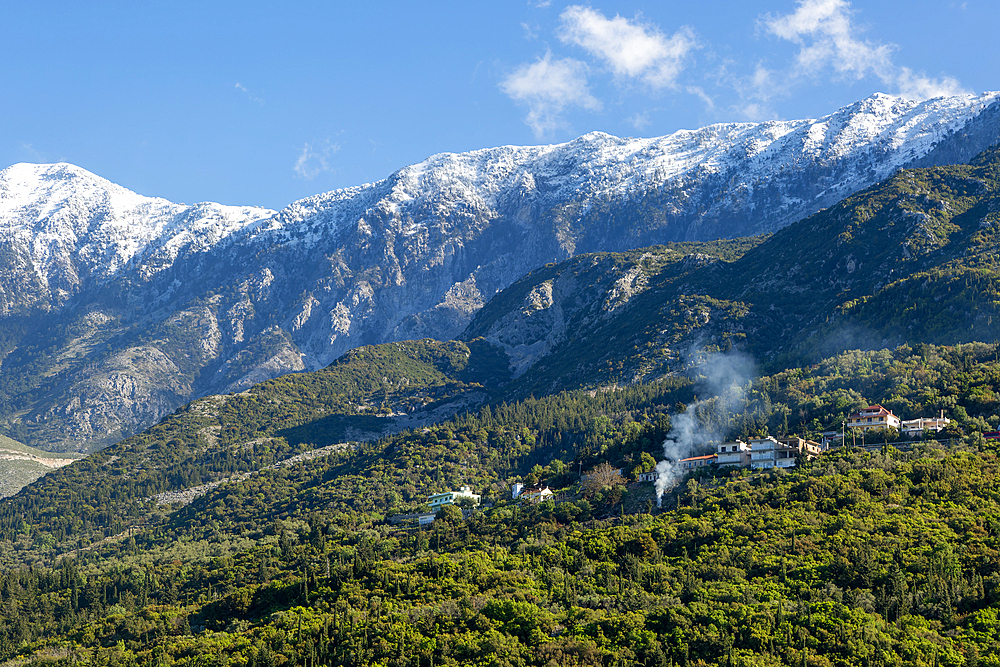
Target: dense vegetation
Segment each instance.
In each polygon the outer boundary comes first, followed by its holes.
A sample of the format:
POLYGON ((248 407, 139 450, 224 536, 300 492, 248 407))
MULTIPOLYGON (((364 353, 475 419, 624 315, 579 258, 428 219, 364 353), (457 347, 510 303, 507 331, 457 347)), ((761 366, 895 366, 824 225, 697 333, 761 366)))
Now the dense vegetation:
POLYGON ((153 428, 46 476, 30 489, 0 506, 0 536, 11 541, 19 534, 34 533, 35 541, 50 546, 59 543, 77 544, 116 535, 129 526, 147 522, 151 513, 150 498, 158 494, 189 488, 257 470, 307 450, 344 440, 359 433, 378 433, 393 423, 390 414, 404 414, 420 424, 420 414, 433 414, 434 409, 469 392, 481 392, 503 375, 502 359, 491 346, 480 343, 439 342, 427 340, 359 348, 322 371, 283 377, 261 384, 242 394, 205 398, 185 406, 153 428))
MULTIPOLYGON (((847 665, 878 664, 949 665, 994 664, 1000 659, 1000 581, 996 569, 1000 514, 997 453, 993 450, 944 450, 929 443, 908 454, 841 451, 789 473, 741 474, 690 482, 675 498, 680 508, 659 513, 630 513, 615 521, 593 522, 587 501, 519 507, 503 503, 463 520, 460 512, 447 512, 427 531, 400 530, 349 512, 315 509, 271 521, 258 532, 199 537, 198 530, 179 525, 138 534, 111 548, 62 559, 55 567, 9 571, 0 578, 6 612, 0 624, 0 653, 46 663, 85 664, 588 665, 626 664, 847 665)), ((273 473, 266 487, 229 488, 196 514, 220 525, 255 491, 291 491, 302 484, 294 471, 273 473)))
MULTIPOLYGON (((818 439, 824 431, 839 431, 848 414, 878 401, 904 418, 931 417, 944 410, 954 421, 942 437, 973 437, 1000 424, 998 345, 968 344, 950 347, 925 345, 870 352, 847 352, 815 364, 757 378, 739 389, 740 400, 731 404, 697 394, 706 391, 705 374, 728 355, 710 355, 690 376, 602 391, 581 390, 509 402, 498 399, 480 409, 384 437, 331 459, 321 503, 368 515, 413 511, 429 493, 471 483, 501 498, 505 485, 537 465, 544 467, 555 461, 577 473, 606 459, 630 471, 640 464, 643 453, 659 459, 662 440, 671 428, 670 415, 692 406, 704 426, 726 437, 797 434, 818 439)), ((245 394, 197 400, 148 431, 51 474, 0 507, 0 536, 26 554, 70 548, 119 535, 129 527, 162 521, 163 508, 150 501, 154 496, 245 476, 303 452, 342 441, 348 429, 375 428, 390 419, 376 410, 427 410, 471 391, 489 394, 491 388, 465 382, 478 364, 493 365, 495 349, 478 342, 466 358, 464 344, 426 342, 361 348, 337 365, 316 373, 288 376, 264 383, 245 394)), ((877 433, 875 442, 898 441, 899 433, 877 433)), ((562 485, 575 479, 567 474, 556 480, 562 485)), ((277 500, 265 494, 261 507, 277 500)))
MULTIPOLYGON (((122 664, 567 665, 647 664, 972 665, 999 661, 1000 580, 996 573, 1000 512, 998 452, 980 433, 997 421, 997 346, 979 344, 846 353, 817 364, 759 378, 744 387, 744 401, 727 411, 696 394, 704 388, 706 365, 684 378, 604 392, 580 391, 494 405, 319 458, 274 464, 315 444, 276 435, 328 419, 315 409, 329 399, 327 382, 346 382, 342 373, 297 376, 267 383, 213 411, 198 401, 142 436, 49 476, 4 505, 6 570, 0 578, 0 658, 52 663, 122 664), (678 410, 695 409, 702 421, 722 421, 729 434, 794 431, 807 434, 839 424, 845 413, 877 400, 910 417, 946 409, 955 420, 948 446, 921 440, 901 451, 884 444, 873 453, 848 448, 786 473, 706 472, 674 489, 659 510, 648 484, 581 489, 577 475, 604 460, 631 472, 649 467, 678 410), (420 509, 428 493, 472 483, 494 506, 466 517, 451 507, 425 532, 388 522, 388 514, 420 509), (201 481, 196 463, 230 479, 186 504, 158 505, 147 498, 162 488, 184 488, 201 481), (561 489, 556 501, 528 507, 507 500, 514 479, 542 481, 561 489)), ((447 386, 468 367, 461 344, 423 344, 396 360, 424 379, 417 390, 447 386)), ((384 383, 361 393, 384 398, 384 383)))

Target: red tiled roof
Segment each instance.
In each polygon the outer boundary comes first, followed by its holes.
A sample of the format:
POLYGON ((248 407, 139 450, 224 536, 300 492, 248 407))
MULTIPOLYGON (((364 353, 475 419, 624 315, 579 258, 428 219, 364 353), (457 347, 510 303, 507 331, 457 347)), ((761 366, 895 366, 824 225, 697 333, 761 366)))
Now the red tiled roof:
POLYGON ((895 416, 891 411, 878 404, 872 405, 850 416, 849 419, 858 419, 863 417, 880 416, 890 415, 895 416))
POLYGON ((680 460, 680 462, 700 460, 716 458, 718 456, 715 454, 708 455, 695 457, 691 457, 680 460))

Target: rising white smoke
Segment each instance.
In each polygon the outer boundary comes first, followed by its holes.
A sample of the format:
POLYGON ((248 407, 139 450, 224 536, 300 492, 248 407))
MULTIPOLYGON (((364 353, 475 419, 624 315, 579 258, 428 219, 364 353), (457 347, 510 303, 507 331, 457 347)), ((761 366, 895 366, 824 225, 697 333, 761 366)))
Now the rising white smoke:
POLYGON ((677 462, 723 440, 730 416, 743 397, 745 389, 756 375, 754 359, 736 350, 725 353, 696 352, 688 357, 689 371, 695 380, 696 394, 704 397, 688 406, 684 412, 672 417, 672 428, 663 442, 664 459, 657 464, 655 485, 658 507, 662 501, 662 495, 677 484, 683 473, 677 462))

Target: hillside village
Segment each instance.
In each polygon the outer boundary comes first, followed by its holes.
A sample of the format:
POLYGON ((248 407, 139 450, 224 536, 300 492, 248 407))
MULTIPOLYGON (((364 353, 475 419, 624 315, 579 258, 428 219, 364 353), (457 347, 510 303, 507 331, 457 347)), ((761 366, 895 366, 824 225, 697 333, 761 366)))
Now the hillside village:
MULTIPOLYGON (((795 467, 800 459, 811 460, 833 447, 841 446, 849 433, 853 436, 859 433, 863 439, 866 433, 880 429, 894 429, 906 438, 914 438, 923 434, 940 432, 952 422, 942 411, 939 417, 903 420, 881 404, 873 404, 851 415, 844 422, 842 432, 824 432, 821 443, 795 436, 782 437, 764 436, 745 440, 737 439, 716 444, 714 453, 689 457, 678 460, 675 465, 684 473, 709 467, 728 468, 747 468, 754 470, 785 469, 795 467)), ((427 502, 431 512, 412 515, 399 515, 393 519, 417 519, 420 526, 429 525, 444 506, 460 503, 464 508, 479 507, 481 495, 473 494, 469 486, 462 486, 459 491, 448 491, 429 496, 427 502)), ((541 483, 529 485, 519 482, 511 486, 511 499, 532 504, 554 499, 555 491, 541 483)), ((655 484, 658 472, 651 470, 635 471, 634 483, 655 484)), ((605 462, 606 474, 622 482, 628 481, 622 468, 615 469, 605 462)), ((593 471, 580 477, 582 485, 601 474, 593 471)), ((984 437, 991 437, 995 433, 989 432, 984 437)))

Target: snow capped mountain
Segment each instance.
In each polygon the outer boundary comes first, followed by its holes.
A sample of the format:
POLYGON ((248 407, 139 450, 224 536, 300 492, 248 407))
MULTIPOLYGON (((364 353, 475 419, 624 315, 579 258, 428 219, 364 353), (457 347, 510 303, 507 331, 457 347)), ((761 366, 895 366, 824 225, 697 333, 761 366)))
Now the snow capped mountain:
POLYGON ((71 165, 16 165, 0 172, 0 389, 13 398, 0 411, 0 429, 19 429, 17 440, 58 448, 93 447, 136 431, 193 396, 242 390, 254 382, 295 370, 320 368, 355 346, 403 339, 456 337, 488 299, 534 268, 584 252, 622 250, 666 242, 744 236, 777 230, 888 176, 901 167, 963 162, 1000 139, 1000 92, 913 102, 878 93, 821 119, 721 124, 650 139, 627 139, 596 132, 559 145, 491 148, 459 154, 444 153, 404 168, 381 181, 309 197, 277 211, 206 204, 187 206, 138 195, 71 165), (30 386, 8 380, 31 376, 30 386))
MULTIPOLYGON (((52 306, 59 305, 78 290, 88 277, 101 284, 118 275, 138 258, 145 276, 172 263, 182 251, 195 252, 207 250, 231 234, 275 213, 266 209, 224 206, 216 204, 179 205, 160 198, 143 197, 71 164, 38 165, 17 164, 0 172, 0 241, 8 251, 29 264, 39 287, 49 292, 52 306)), ((3 294, 7 307, 17 295, 3 294)))
MULTIPOLYGON (((707 179, 727 175, 727 192, 713 191, 713 200, 722 195, 722 202, 697 216, 710 219, 739 210, 756 188, 781 187, 791 171, 822 170, 829 176, 808 201, 788 197, 779 204, 788 213, 738 231, 743 234, 774 230, 803 215, 888 176, 897 169, 929 154, 937 143, 961 129, 1000 98, 1000 93, 984 93, 917 102, 879 93, 820 119, 719 124, 651 139, 619 138, 596 131, 564 144, 526 147, 506 146, 458 154, 444 153, 404 168, 385 181, 316 196, 291 205, 279 222, 304 222, 313 229, 317 216, 337 227, 363 220, 366 212, 406 220, 405 234, 452 214, 500 212, 515 201, 550 207, 569 201, 621 203, 641 198, 649 193, 680 191, 674 206, 683 213, 683 201, 707 179)), ((668 232, 675 240, 686 236, 675 230, 668 232)))

